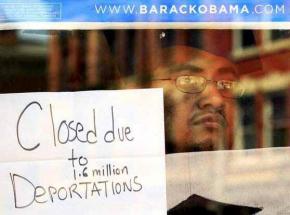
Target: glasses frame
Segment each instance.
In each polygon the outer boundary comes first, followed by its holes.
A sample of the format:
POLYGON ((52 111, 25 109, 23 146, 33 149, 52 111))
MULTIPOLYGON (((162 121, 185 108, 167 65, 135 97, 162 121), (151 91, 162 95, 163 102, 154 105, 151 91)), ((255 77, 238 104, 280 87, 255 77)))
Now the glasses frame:
MULTIPOLYGON (((204 91, 208 85, 208 83, 215 83, 215 86, 218 91, 221 91, 218 88, 218 83, 221 81, 231 81, 229 80, 214 80, 208 79, 203 76, 199 75, 180 75, 180 76, 168 78, 153 79, 153 81, 174 81, 176 89, 181 92, 183 93, 192 94, 196 94, 200 93, 204 91), (196 77, 200 77, 203 78, 205 80, 205 84, 204 88, 200 91, 194 92, 189 92, 181 90, 177 85, 177 79, 181 77, 190 77, 192 76, 196 77)), ((235 96, 231 96, 231 97, 223 95, 223 93, 220 93, 222 97, 229 98, 235 98, 235 96)), ((239 81, 238 81, 232 81, 230 82, 239 83, 239 81)), ((240 94, 239 96, 241 96, 240 94)))

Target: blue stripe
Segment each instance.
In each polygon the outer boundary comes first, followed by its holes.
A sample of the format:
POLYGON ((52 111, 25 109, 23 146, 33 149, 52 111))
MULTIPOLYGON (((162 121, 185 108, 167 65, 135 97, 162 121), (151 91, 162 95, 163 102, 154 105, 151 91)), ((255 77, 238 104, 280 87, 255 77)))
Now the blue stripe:
POLYGON ((3 22, 37 21, 42 22, 210 22, 235 22, 239 21, 248 22, 266 22, 270 21, 283 22, 290 21, 290 0, 270 0, 266 1, 238 0, 209 0, 205 1, 199 0, 161 0, 157 1, 133 0, 64 0, 0 0, 0 21, 3 22))

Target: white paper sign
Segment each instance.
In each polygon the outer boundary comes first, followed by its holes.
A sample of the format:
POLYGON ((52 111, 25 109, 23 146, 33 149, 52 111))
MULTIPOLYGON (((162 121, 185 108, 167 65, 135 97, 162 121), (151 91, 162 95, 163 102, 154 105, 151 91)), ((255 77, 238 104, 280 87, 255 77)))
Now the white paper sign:
POLYGON ((36 93, 0 95, 1 137, 2 152, 0 158, 0 190, 0 214, 129 214, 158 214, 166 214, 166 201, 163 110, 162 90, 158 89, 148 90, 100 91, 66 93, 36 93))
POLYGON ((289 188, 290 184, 290 147, 282 148, 270 148, 250 150, 229 151, 201 152, 187 153, 170 155, 166 157, 167 175, 167 188, 168 208, 172 208, 193 194, 215 201, 242 206, 248 206, 262 209, 258 214, 270 215, 275 214, 290 214, 290 204, 289 202, 290 192, 289 188))

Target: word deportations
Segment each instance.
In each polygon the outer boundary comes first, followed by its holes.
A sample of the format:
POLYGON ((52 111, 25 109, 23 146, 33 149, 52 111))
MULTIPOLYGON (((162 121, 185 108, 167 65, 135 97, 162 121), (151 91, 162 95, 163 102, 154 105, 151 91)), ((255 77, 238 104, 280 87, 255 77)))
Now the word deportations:
MULTIPOLYGON (((124 126, 116 127, 116 118, 113 105, 111 107, 111 116, 106 125, 110 125, 110 129, 106 130, 104 134, 98 135, 96 119, 95 109, 92 110, 92 118, 93 124, 91 128, 85 128, 83 123, 73 119, 67 120, 63 120, 62 119, 60 123, 56 123, 52 105, 50 103, 49 108, 50 116, 46 116, 50 118, 53 133, 54 145, 55 147, 59 144, 66 144, 76 142, 83 143, 94 144, 98 142, 98 137, 101 136, 101 141, 105 143, 120 142, 130 142, 134 140, 131 127, 129 126, 124 126)), ((29 111, 43 111, 43 106, 39 102, 33 101, 27 105, 20 114, 18 118, 17 123, 16 130, 18 143, 20 147, 24 150, 28 151, 32 151, 36 149, 40 146, 40 143, 29 143, 29 144, 21 139, 21 135, 22 129, 28 124, 25 121, 23 116, 29 111)))
POLYGON ((46 186, 35 185, 32 181, 25 177, 18 174, 10 173, 10 176, 13 187, 14 199, 14 206, 19 209, 28 207, 34 203, 44 204, 47 203, 54 203, 57 201, 64 201, 70 199, 79 199, 83 200, 95 198, 108 198, 112 196, 120 195, 123 193, 131 193, 140 192, 143 187, 138 176, 130 177, 121 180, 106 179, 108 180, 88 181, 76 182, 66 186, 65 185, 55 186, 50 185, 46 186), (25 189, 25 193, 23 192, 25 189))

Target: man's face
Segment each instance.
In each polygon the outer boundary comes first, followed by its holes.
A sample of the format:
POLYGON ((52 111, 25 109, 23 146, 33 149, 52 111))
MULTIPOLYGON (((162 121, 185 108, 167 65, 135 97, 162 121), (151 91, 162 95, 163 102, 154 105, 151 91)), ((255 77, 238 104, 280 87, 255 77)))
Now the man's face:
POLYGON ((233 104, 233 99, 225 98, 223 93, 218 89, 215 81, 222 80, 236 80, 234 67, 225 59, 203 52, 200 56, 196 56, 191 61, 183 62, 177 70, 172 69, 170 72, 170 77, 174 80, 178 77, 191 75, 200 76, 208 80, 206 86, 202 92, 192 94, 179 91, 176 87, 170 89, 173 110, 170 117, 170 130, 174 145, 175 152, 197 151, 221 149, 224 144, 226 134, 227 118, 233 104))

